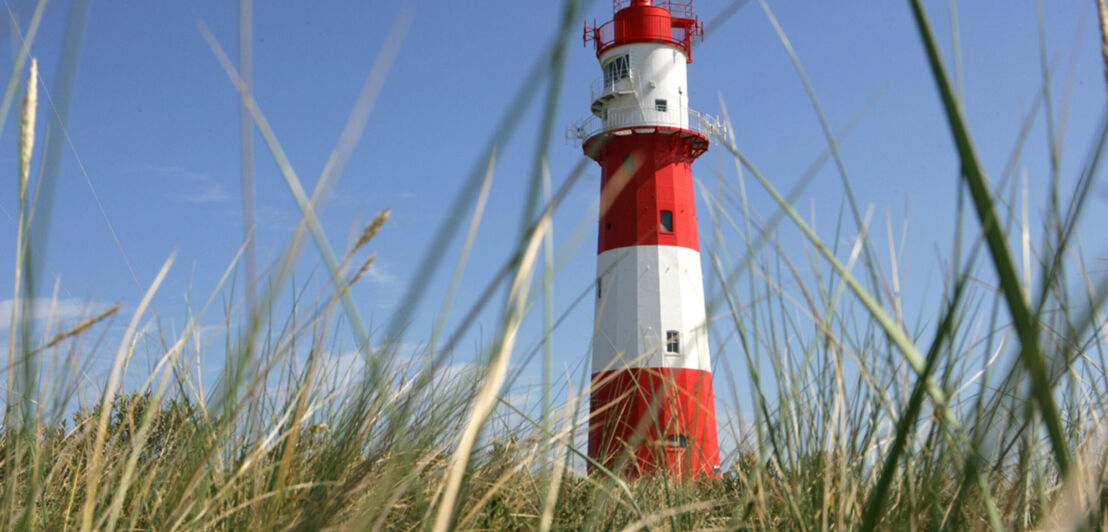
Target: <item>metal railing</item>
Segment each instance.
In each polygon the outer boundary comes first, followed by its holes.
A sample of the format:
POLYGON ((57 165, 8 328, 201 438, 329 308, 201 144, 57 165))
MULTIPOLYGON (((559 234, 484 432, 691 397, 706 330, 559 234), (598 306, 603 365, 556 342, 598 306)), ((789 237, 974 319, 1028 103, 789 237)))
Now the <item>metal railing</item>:
POLYGON ((708 138, 717 137, 726 139, 729 134, 728 126, 716 116, 699 113, 691 109, 683 109, 687 116, 687 122, 682 117, 680 108, 667 112, 645 111, 634 107, 634 109, 613 110, 609 109, 606 119, 590 116, 572 124, 566 135, 580 143, 602 132, 639 127, 646 128, 658 126, 687 129, 701 134, 708 138))
MULTIPOLYGON (((691 62, 692 47, 694 39, 703 39, 704 35, 703 26, 693 13, 692 0, 655 0, 652 5, 666 9, 670 13, 666 15, 644 14, 638 18, 652 20, 648 23, 642 21, 646 27, 654 27, 658 25, 668 25, 670 29, 669 35, 660 39, 684 50, 687 56, 687 60, 691 62)), ((625 33, 630 30, 625 19, 622 24, 616 24, 618 20, 614 19, 598 26, 585 23, 582 42, 587 46, 590 41, 594 43, 598 57, 617 44, 616 35, 621 34, 625 40, 646 37, 646 35, 629 35, 625 33)), ((632 0, 613 0, 614 12, 629 6, 632 0)), ((655 33, 650 33, 649 38, 652 41, 661 37, 655 33)))
MULTIPOLYGON (((686 18, 693 18, 693 0, 655 0, 651 3, 655 6, 661 7, 667 10, 674 16, 686 18)), ((631 0, 613 0, 613 13, 630 5, 631 0)))
MULTIPOLYGON (((591 28, 586 27, 585 38, 586 44, 591 38, 595 43, 598 56, 602 55, 606 50, 617 44, 616 35, 626 30, 617 31, 617 20, 611 20, 599 26, 591 28)), ((701 35, 689 28, 695 23, 689 18, 688 28, 680 25, 671 27, 667 42, 684 50, 687 54, 691 54, 692 38, 701 35)), ((646 15, 642 18, 657 20, 659 22, 673 22, 672 18, 662 15, 646 15)))

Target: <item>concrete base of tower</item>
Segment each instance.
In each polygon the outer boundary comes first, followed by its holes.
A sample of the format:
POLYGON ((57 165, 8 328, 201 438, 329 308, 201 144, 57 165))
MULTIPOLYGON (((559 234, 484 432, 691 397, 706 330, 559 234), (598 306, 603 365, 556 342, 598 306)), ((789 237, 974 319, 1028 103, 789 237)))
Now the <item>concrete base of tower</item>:
POLYGON ((640 478, 663 470, 675 479, 699 478, 716 475, 720 463, 711 372, 707 371, 681 368, 628 368, 594 373, 592 378, 588 450, 590 456, 605 467, 627 478, 640 478))

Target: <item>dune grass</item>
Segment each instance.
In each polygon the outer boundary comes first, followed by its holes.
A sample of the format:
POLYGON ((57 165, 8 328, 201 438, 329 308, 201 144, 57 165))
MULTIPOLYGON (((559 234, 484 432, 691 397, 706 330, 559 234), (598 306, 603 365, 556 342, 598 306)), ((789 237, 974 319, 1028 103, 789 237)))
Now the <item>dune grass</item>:
MULTIPOLYGON (((853 198, 851 179, 838 143, 800 61, 766 3, 762 4, 805 83, 829 145, 813 168, 833 159, 848 201, 850 230, 840 222, 823 235, 791 205, 810 179, 783 195, 729 137, 712 140, 733 158, 736 173, 701 191, 711 225, 704 242, 713 338, 736 342, 745 358, 715 363, 716 390, 737 390, 735 366, 751 376, 751 417, 719 411, 725 468, 720 477, 680 483, 660 476, 627 482, 594 463, 591 477, 579 444, 588 416, 587 375, 554 376, 552 334, 563 320, 554 316, 553 214, 590 162, 584 158, 555 190, 546 168, 564 57, 582 7, 569 0, 556 37, 535 64, 469 173, 391 323, 372 334, 358 315, 349 290, 373 263, 374 236, 387 225, 388 211, 381 212, 342 254, 335 254, 314 209, 359 138, 408 21, 397 21, 315 191, 306 191, 249 89, 248 69, 241 76, 212 35, 201 28, 302 213, 301 222, 278 260, 256 274, 249 237, 177 335, 158 327, 141 341, 136 331, 174 260, 169 256, 130 317, 112 308, 67 327, 32 319, 37 273, 34 207, 29 174, 35 135, 35 62, 28 78, 22 65, 39 20, 38 10, 8 87, 25 81, 14 307, 5 370, 7 393, 0 439, 0 528, 16 530, 167 530, 732 529, 1103 529, 1108 527, 1108 441, 1104 435, 1108 275, 1090 270, 1076 228, 1101 160, 1108 124, 1091 137, 1082 173, 1070 181, 1053 174, 1042 243, 1031 244, 1025 194, 1009 170, 994 183, 983 171, 953 83, 920 2, 910 2, 932 74, 961 165, 958 220, 937 308, 919 310, 920 323, 906 321, 896 254, 882 267, 873 242, 883 231, 853 198), (545 85, 546 93, 519 238, 491 284, 463 311, 457 329, 445 330, 494 179, 498 148, 519 131, 519 117, 545 85), (442 252, 467 228, 435 326, 414 357, 405 346, 422 336, 405 322, 428 294, 421 280, 449 267, 442 252), (519 365, 542 354, 543 387, 538 415, 509 401, 519 365), (290 281, 306 232, 321 255, 328 284, 314 294, 290 281), (90 357, 116 350, 96 404, 73 411, 90 357), (500 316, 487 349, 460 355, 459 339, 491 308, 500 316), (521 323, 534 308, 542 308, 543 339, 530 350, 519 339, 521 323), (121 385, 136 354, 158 361, 137 390, 121 385), (226 362, 217 384, 200 382, 196 364, 218 351, 226 362), (762 220, 747 203, 748 186, 765 190, 777 203, 770 217, 762 220), (782 223, 799 229, 808 253, 795 257, 777 240, 782 223), (130 323, 117 346, 105 346, 104 325, 120 318, 130 323), (209 346, 197 328, 218 318, 226 344, 209 346), (458 355, 476 360, 460 372, 447 366, 458 355), (293 300, 287 315, 273 316, 281 296, 293 300)), ((586 312, 592 286, 570 286, 582 292, 569 312, 586 312)), ((1012 152, 1015 160, 1027 138, 1025 128, 1012 152)), ((891 251, 898 247, 890 224, 885 229, 891 251)), ((11 99, 7 94, 0 108, 0 128, 11 99)))

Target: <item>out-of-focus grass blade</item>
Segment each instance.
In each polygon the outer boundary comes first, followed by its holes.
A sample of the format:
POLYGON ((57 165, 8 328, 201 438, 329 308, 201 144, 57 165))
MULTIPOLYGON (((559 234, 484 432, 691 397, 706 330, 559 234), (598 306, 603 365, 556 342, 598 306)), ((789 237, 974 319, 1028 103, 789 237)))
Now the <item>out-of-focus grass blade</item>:
MULTIPOLYGON (((908 403, 897 423, 894 443, 888 448, 878 481, 870 493, 865 507, 861 531, 866 532, 874 530, 880 521, 881 512, 887 501, 887 493, 897 469, 897 464, 907 445, 909 435, 913 432, 923 404, 926 380, 930 378, 940 357, 941 350, 949 335, 953 334, 954 322, 968 277, 962 277, 956 281, 945 314, 936 330, 922 374, 916 382, 908 403)), ((987 497, 986 504, 990 523, 994 530, 1005 530, 991 497, 987 497)))
POLYGON ((1032 394, 1042 414, 1050 440, 1053 453, 1063 477, 1069 468, 1069 449, 1047 375, 1045 359, 1039 348, 1037 317, 1031 314, 1026 296, 1021 290, 1019 278, 1008 250, 1005 236, 998 223, 985 175, 979 162, 960 108, 949 82, 929 22, 919 0, 910 0, 913 13, 943 104, 947 118, 961 161, 962 176, 970 191, 1000 285, 1020 341, 1020 357, 1027 369, 1031 380, 1032 394))
POLYGON ((11 74, 2 100, 0 104, 0 132, 2 132, 20 79, 20 75, 29 55, 31 45, 35 39, 48 0, 39 0, 37 4, 24 39, 13 61, 11 74))
MULTIPOLYGON (((242 103, 250 114, 275 160, 290 191, 300 208, 304 222, 310 231, 330 274, 336 293, 340 294, 344 309, 348 316, 360 350, 367 356, 369 351, 368 335, 334 253, 314 211, 313 202, 309 199, 276 136, 265 117, 250 94, 228 58, 210 31, 201 25, 202 34, 208 42, 220 63, 240 93, 242 103)), ((344 132, 336 151, 329 160, 321 182, 327 180, 334 166, 341 166, 341 161, 349 150, 353 135, 349 130, 359 128, 359 124, 351 121, 344 132)), ((368 110, 359 105, 352 117, 362 118, 360 124, 364 124, 364 118, 368 117, 368 110)), ((376 86, 372 82, 375 78, 371 72, 369 89, 375 90, 376 86)), ((391 58, 385 61, 391 65, 391 58)))
MULTIPOLYGON (((627 483, 612 471, 608 469, 585 453, 576 448, 570 440, 563 443, 569 452, 581 458, 590 466, 612 481, 624 494, 632 507, 641 520, 646 520, 645 515, 637 503, 627 483)), ((498 396, 498 402, 509 409, 525 421, 537 429, 544 430, 543 424, 538 421, 534 420, 521 410, 502 397, 498 396)), ((549 438, 554 435, 544 432, 543 438, 549 438)), ((650 529, 644 525, 643 530, 649 531, 650 529)))
MULTIPOLYGON (((386 331, 386 341, 391 342, 399 338, 430 284, 430 280, 457 233, 464 225, 464 215, 480 191, 487 164, 497 146, 505 146, 524 115, 523 111, 539 91, 537 89, 543 82, 548 69, 547 61, 535 61, 528 73, 522 77, 524 81, 514 99, 505 107, 505 111, 485 149, 477 159, 447 212, 427 249, 427 253, 414 271, 411 283, 400 299, 401 303, 386 331)), ((542 57, 549 57, 554 53, 555 45, 551 44, 542 57)))
MULTIPOLYGON (((925 359, 908 336, 851 274, 793 208, 751 162, 732 145, 724 145, 762 185, 820 253, 840 276, 893 343, 897 346, 913 369, 918 375, 922 375, 925 367, 925 359)), ((959 423, 949 408, 945 393, 933 379, 927 379, 926 384, 928 393, 943 413, 944 421, 954 427, 960 427, 959 423)))
MULTIPOLYGON (((760 0, 762 7, 792 62, 801 80, 816 115, 841 179, 849 207, 857 229, 862 232, 863 219, 855 198, 850 178, 840 154, 834 132, 832 131, 816 95, 815 90, 804 68, 789 39, 770 8, 766 0, 760 0)), ((874 297, 881 303, 877 269, 871 266, 877 263, 873 258, 869 240, 867 236, 862 242, 863 256, 868 267, 874 297)))
POLYGON ((163 374, 150 400, 151 407, 144 410, 142 418, 138 425, 135 435, 135 441, 125 465, 110 506, 107 530, 114 530, 120 514, 141 454, 146 445, 152 426, 154 417, 161 409, 163 396, 166 390, 175 365, 188 340, 234 270, 248 243, 244 242, 235 256, 228 265, 196 316, 192 318, 178 340, 163 357, 164 365, 163 374))
MULTIPOLYGON (((138 330, 140 320, 160 287, 175 259, 176 252, 173 252, 166 260, 141 300, 126 329, 115 358, 102 398, 102 408, 98 417, 94 441, 92 449, 98 450, 103 449, 108 438, 108 427, 112 410, 111 406, 116 397, 116 391, 122 378, 123 366, 130 357, 133 347, 132 339, 138 330)), ((82 531, 92 530, 93 516, 97 500, 96 494, 102 480, 100 476, 102 462, 108 458, 94 451, 91 456, 86 477, 87 497, 83 505, 80 522, 82 531)))

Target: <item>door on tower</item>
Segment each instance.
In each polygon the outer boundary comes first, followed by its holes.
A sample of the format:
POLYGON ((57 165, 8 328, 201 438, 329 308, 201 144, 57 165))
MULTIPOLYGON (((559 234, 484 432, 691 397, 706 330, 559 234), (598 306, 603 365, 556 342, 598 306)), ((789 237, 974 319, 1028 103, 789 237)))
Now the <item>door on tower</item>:
POLYGON ((663 383, 664 391, 664 400, 663 411, 666 415, 662 425, 663 431, 660 440, 665 468, 675 479, 685 477, 690 468, 688 451, 690 443, 682 414, 683 403, 679 386, 670 375, 663 383))

